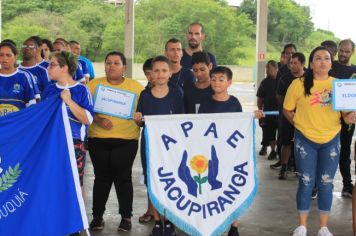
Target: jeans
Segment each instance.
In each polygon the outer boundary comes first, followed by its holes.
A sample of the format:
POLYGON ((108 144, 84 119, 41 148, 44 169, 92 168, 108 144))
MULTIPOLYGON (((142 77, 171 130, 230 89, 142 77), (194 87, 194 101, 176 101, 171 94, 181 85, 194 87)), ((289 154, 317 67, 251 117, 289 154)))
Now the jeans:
POLYGON ((132 214, 133 196, 132 171, 132 167, 138 148, 138 140, 127 140, 115 138, 89 138, 88 141, 90 158, 91 158, 94 169, 94 173, 95 177, 93 189, 93 217, 101 219, 105 211, 105 206, 108 199, 112 184, 114 184, 119 205, 119 214, 124 218, 131 218, 132 214))
POLYGON ((299 213, 308 213, 310 208, 311 196, 314 185, 316 185, 318 192, 318 208, 320 213, 326 214, 330 212, 332 202, 333 180, 338 166, 340 153, 340 134, 338 134, 331 140, 327 143, 321 144, 316 143, 306 138, 300 131, 296 130, 295 133, 295 146, 294 148, 295 158, 299 179, 299 183, 296 197, 297 201, 297 208, 299 213))

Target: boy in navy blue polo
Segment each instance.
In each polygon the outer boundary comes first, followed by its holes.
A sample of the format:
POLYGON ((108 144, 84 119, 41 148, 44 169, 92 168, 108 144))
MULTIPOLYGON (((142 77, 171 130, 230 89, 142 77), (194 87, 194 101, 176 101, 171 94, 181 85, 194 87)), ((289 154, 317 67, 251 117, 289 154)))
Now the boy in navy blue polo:
POLYGON ((185 113, 192 114, 198 113, 199 107, 201 103, 205 101, 213 95, 213 91, 210 85, 210 71, 212 68, 212 64, 208 55, 206 52, 195 52, 192 56, 192 67, 194 75, 196 79, 196 83, 189 84, 184 87, 184 101, 185 113))
MULTIPOLYGON (((199 113, 219 113, 238 112, 242 112, 242 107, 238 99, 232 95, 228 95, 228 89, 232 83, 232 79, 233 75, 232 71, 227 67, 221 66, 217 66, 210 71, 211 83, 211 87, 214 92, 213 95, 200 105, 199 113)), ((231 226, 227 236, 239 236, 238 227, 238 222, 236 219, 231 226)), ((261 111, 255 111, 255 117, 260 118, 264 116, 261 111)))
MULTIPOLYGON (((179 88, 172 86, 168 86, 169 77, 171 77, 170 62, 165 56, 159 56, 152 60, 152 66, 151 77, 154 82, 154 86, 151 87, 142 91, 138 103, 136 112, 133 114, 133 118, 139 126, 143 126, 144 124, 142 120, 143 116, 148 115, 157 115, 180 114, 184 113, 183 96, 179 88)), ((164 235, 175 236, 175 226, 170 222, 165 220, 164 229, 159 214, 153 206, 153 217, 155 221, 151 234, 153 236, 160 236, 164 235)), ((144 155, 143 160, 146 160, 145 151, 145 139, 143 135, 141 138, 141 155, 144 155)), ((142 165, 146 165, 145 161, 142 165)), ((146 170, 146 166, 142 167, 146 170)))
MULTIPOLYGON (((149 58, 144 62, 143 67, 143 71, 146 77, 147 81, 147 85, 145 86, 145 90, 148 90, 153 87, 152 79, 151 75, 152 69, 152 62, 153 58, 149 58)), ((153 210, 154 212, 153 206, 148 197, 148 203, 146 212, 139 217, 139 223, 143 224, 150 223, 153 219, 153 210)), ((147 186, 146 169, 145 146, 145 142, 141 142, 140 151, 142 169, 143 169, 143 181, 147 186)), ((144 132, 142 129, 141 134, 142 138, 144 136, 144 132)))

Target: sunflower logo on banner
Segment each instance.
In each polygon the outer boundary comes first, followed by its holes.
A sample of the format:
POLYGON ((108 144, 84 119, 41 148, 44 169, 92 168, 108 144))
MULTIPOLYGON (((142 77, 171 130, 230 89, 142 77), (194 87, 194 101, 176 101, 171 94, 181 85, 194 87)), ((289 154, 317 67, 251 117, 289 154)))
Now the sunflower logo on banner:
POLYGON ((207 182, 207 176, 206 176, 202 178, 201 175, 203 173, 207 170, 208 166, 208 160, 202 155, 197 155, 193 157, 190 162, 191 166, 191 168, 197 172, 198 174, 198 176, 194 176, 194 180, 198 183, 199 189, 199 194, 202 194, 201 185, 207 182))
POLYGON ((179 228, 191 235, 220 235, 251 205, 257 190, 257 182, 254 141, 254 122, 252 114, 242 113, 179 115, 161 116, 145 116, 147 157, 148 189, 151 201, 159 212, 170 220, 179 228))

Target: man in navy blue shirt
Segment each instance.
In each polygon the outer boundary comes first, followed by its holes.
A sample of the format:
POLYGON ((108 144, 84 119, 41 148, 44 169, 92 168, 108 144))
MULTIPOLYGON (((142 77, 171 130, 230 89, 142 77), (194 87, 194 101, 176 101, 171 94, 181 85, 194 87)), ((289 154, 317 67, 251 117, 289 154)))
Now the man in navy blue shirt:
MULTIPOLYGON (((271 60, 266 63, 266 72, 267 76, 261 83, 256 94, 257 98, 257 105, 260 110, 267 111, 274 111, 278 110, 278 106, 276 96, 277 82, 276 78, 278 70, 278 65, 276 61, 271 60)), ((260 122, 260 127, 261 125, 263 135, 262 144, 264 146, 271 146, 271 151, 268 157, 268 161, 277 158, 276 145, 276 138, 278 123, 278 118, 275 116, 269 116, 264 118, 263 122, 260 122)))
POLYGON ((180 64, 182 56, 182 47, 181 42, 177 39, 173 38, 169 40, 168 40, 165 46, 165 55, 171 63, 170 67, 172 75, 169 80, 169 85, 175 87, 177 87, 183 89, 184 86, 188 84, 193 84, 195 80, 192 71, 186 68, 182 67, 182 65, 180 64))
POLYGON ((277 74, 277 83, 281 77, 289 72, 290 72, 289 65, 292 56, 297 50, 296 45, 295 45, 291 43, 289 44, 284 45, 283 51, 284 55, 285 64, 280 67, 277 74))
MULTIPOLYGON (((292 148, 294 136, 294 128, 292 124, 286 119, 282 112, 283 106, 284 98, 290 85, 294 79, 302 77, 304 74, 305 57, 303 53, 295 52, 289 61, 289 66, 290 70, 279 79, 277 86, 276 97, 278 102, 279 108, 278 108, 280 113, 278 123, 278 131, 280 136, 281 154, 281 168, 280 173, 278 179, 283 180, 287 179, 287 165, 291 156, 293 155, 292 148)), ((272 168, 279 167, 278 163, 270 166, 272 168)))
MULTIPOLYGON (((186 36, 188 41, 188 47, 185 49, 183 49, 183 56, 181 60, 181 64, 183 67, 191 69, 192 67, 191 63, 191 59, 192 55, 194 52, 203 51, 202 44, 202 43, 205 38, 205 34, 203 24, 199 23, 194 22, 196 23, 191 23, 189 26, 188 31, 186 36)), ((210 58, 210 60, 214 67, 217 65, 216 60, 214 55, 208 52, 207 52, 210 58)))

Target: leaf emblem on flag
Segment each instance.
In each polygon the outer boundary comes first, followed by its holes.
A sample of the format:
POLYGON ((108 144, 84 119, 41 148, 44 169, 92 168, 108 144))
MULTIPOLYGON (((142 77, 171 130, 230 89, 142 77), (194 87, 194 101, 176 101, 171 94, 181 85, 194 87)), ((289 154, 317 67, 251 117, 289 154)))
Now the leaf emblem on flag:
POLYGON ((20 168, 20 164, 18 162, 14 168, 13 169, 10 165, 9 167, 0 177, 0 193, 4 191, 13 186, 13 184, 17 182, 17 180, 20 175, 22 171, 18 168, 20 168))

